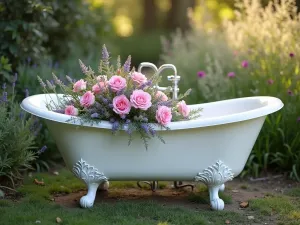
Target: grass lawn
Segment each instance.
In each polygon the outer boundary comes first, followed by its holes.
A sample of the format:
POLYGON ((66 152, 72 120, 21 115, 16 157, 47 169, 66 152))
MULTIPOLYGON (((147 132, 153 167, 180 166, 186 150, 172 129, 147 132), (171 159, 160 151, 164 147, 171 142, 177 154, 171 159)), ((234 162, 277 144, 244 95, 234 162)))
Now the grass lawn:
MULTIPOLYGON (((0 225, 57 224, 56 219, 58 216, 62 220, 61 224, 78 225, 108 225, 112 224, 133 225, 133 224, 154 225, 189 224, 193 225, 200 224, 250 224, 300 224, 300 189, 292 189, 284 195, 270 194, 262 198, 258 198, 249 201, 249 207, 242 210, 236 207, 232 198, 230 188, 221 196, 227 204, 224 211, 219 212, 210 210, 208 204, 207 189, 201 185, 191 194, 189 190, 183 191, 176 191, 170 188, 168 183, 161 182, 160 188, 154 198, 151 190, 139 190, 134 182, 111 182, 111 186, 105 197, 100 196, 92 209, 81 209, 75 201, 77 199, 67 199, 70 202, 74 201, 74 205, 69 207, 56 201, 61 196, 64 198, 75 194, 79 191, 83 192, 85 187, 83 183, 66 170, 61 170, 58 176, 46 173, 36 174, 26 179, 23 186, 18 189, 21 194, 21 198, 11 199, 9 198, 0 200, 0 225), (44 186, 38 185, 34 182, 34 179, 44 182, 44 186), (170 192, 172 196, 161 196, 163 192, 170 192), (134 193, 141 194, 138 199, 134 193), (131 192, 131 194, 124 196, 126 192, 131 192), (249 214, 254 217, 249 219, 249 214)), ((241 185, 240 190, 244 189, 241 185)))

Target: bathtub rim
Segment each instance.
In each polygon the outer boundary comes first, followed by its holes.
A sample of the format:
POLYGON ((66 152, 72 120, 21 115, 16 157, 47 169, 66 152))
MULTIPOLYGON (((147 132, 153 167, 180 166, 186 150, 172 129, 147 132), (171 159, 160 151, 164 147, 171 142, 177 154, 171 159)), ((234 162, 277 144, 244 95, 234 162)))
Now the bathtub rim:
MULTIPOLYGON (((198 119, 194 120, 173 122, 169 123, 167 127, 171 130, 177 130, 197 128, 204 127, 214 126, 238 122, 244 121, 261 117, 266 116, 277 111, 281 109, 284 105, 281 100, 275 97, 267 96, 254 96, 252 97, 245 97, 229 99, 199 104, 189 105, 189 107, 202 107, 205 111, 205 106, 210 104, 214 104, 230 102, 234 101, 238 102, 246 100, 257 99, 266 102, 267 104, 261 107, 250 110, 217 117, 211 117, 202 119, 198 119)), ((42 109, 31 104, 32 99, 36 98, 37 100, 44 96, 49 94, 39 94, 26 97, 19 106, 25 111, 40 118, 56 122, 68 124, 73 125, 78 125, 86 127, 90 127, 106 129, 112 129, 112 124, 108 121, 103 121, 93 124, 85 122, 80 121, 79 117, 66 115, 43 109, 42 109), (73 122, 68 122, 71 118, 73 122), (76 120, 75 122, 74 117, 76 120)), ((152 124, 155 130, 158 130, 167 131, 156 124, 152 124)), ((49 95, 55 96, 56 98, 56 94, 51 94, 49 95)), ((58 96, 63 96, 63 94, 58 94, 58 96)))

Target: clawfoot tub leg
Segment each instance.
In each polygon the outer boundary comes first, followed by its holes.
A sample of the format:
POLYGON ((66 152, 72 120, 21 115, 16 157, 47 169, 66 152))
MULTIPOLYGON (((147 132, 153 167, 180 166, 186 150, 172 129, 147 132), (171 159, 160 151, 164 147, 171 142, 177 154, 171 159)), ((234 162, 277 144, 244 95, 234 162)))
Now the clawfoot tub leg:
POLYGON ((108 188, 108 181, 107 177, 105 177, 103 173, 99 172, 98 169, 93 166, 89 165, 87 162, 82 159, 81 158, 73 167, 73 172, 77 177, 81 179, 86 183, 88 190, 87 194, 85 196, 81 197, 80 202, 81 207, 86 208, 90 208, 93 206, 95 199, 97 190, 100 184, 100 188, 108 188))
POLYGON ((219 195, 218 196, 219 191, 224 191, 225 187, 224 183, 228 181, 233 179, 234 175, 230 169, 221 161, 217 161, 214 165, 211 166, 206 169, 201 173, 198 173, 196 177, 195 176, 195 181, 203 182, 204 183, 208 186, 210 199, 210 204, 212 209, 215 210, 223 210, 224 208, 224 202, 221 198, 220 200, 219 195))

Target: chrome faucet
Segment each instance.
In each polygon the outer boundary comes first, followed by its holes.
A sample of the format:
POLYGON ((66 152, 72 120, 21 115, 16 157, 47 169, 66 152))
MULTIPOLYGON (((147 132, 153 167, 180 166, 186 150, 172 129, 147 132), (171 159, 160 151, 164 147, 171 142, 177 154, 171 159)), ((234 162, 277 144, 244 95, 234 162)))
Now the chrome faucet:
MULTIPOLYGON (((179 90, 178 85, 179 79, 180 81, 180 76, 177 75, 177 71, 176 67, 172 64, 164 64, 158 68, 153 63, 145 62, 144 62, 140 64, 137 71, 141 73, 142 69, 143 68, 147 67, 153 69, 157 75, 160 75, 164 69, 171 69, 174 71, 174 75, 171 75, 167 77, 169 81, 171 81, 173 84, 173 88, 172 86, 171 90, 173 94, 173 98, 174 100, 177 99, 179 90)), ((161 87, 157 85, 155 86, 154 87, 161 91, 164 91, 168 88, 166 87, 161 87)))

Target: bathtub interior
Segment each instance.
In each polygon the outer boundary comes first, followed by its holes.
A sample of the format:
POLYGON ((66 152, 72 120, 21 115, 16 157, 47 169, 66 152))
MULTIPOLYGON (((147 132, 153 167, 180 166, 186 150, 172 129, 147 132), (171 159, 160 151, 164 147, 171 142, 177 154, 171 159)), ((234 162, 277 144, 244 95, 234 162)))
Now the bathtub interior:
MULTIPOLYGON (((265 115, 271 113, 280 109, 283 105, 279 99, 271 97, 263 96, 257 96, 255 97, 239 98, 219 101, 201 104, 189 105, 190 109, 202 108, 201 116, 195 120, 201 121, 225 118, 229 116, 233 117, 237 115, 239 116, 247 114, 247 115, 252 114, 257 116, 255 117, 261 116, 261 113, 265 115)), ((46 104, 51 102, 51 105, 58 104, 58 99, 63 97, 62 93, 57 95, 55 94, 42 94, 31 96, 25 100, 27 100, 26 104, 27 104, 39 111, 43 114, 42 112, 47 112, 51 114, 56 114, 58 113, 51 112, 47 109, 46 104)))

